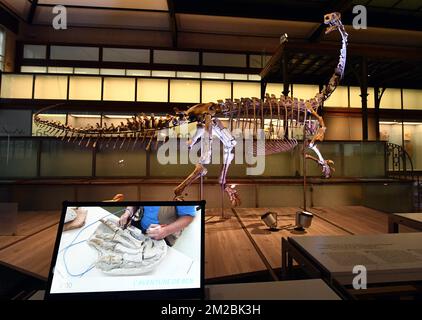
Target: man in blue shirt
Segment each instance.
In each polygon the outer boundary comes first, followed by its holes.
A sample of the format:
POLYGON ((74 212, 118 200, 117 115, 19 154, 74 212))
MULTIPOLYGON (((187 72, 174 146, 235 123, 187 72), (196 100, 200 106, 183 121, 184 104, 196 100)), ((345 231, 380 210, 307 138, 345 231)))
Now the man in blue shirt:
MULTIPOLYGON (((146 206, 141 208, 141 212, 140 228, 153 239, 157 240, 166 239, 167 242, 172 245, 183 229, 187 227, 193 220, 196 214, 196 210, 195 206, 182 206, 170 207, 146 206)), ((139 207, 128 207, 124 213, 120 218, 120 226, 124 226, 127 225, 128 221, 133 214, 140 209, 139 207)))

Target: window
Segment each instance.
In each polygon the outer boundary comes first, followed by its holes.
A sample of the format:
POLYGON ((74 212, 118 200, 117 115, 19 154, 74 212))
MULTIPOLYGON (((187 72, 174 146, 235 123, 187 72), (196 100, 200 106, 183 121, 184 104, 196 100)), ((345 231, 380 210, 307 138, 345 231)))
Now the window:
POLYGON ((0 71, 4 71, 5 53, 6 38, 6 34, 4 29, 0 27, 0 71))
POLYGON ((47 67, 39 66, 22 66, 21 68, 21 72, 24 73, 47 73, 47 67))
POLYGON ((154 50, 154 63, 163 64, 167 64, 190 65, 199 65, 199 52, 181 51, 159 50, 154 50))
POLYGON ((47 46, 43 45, 24 45, 24 59, 46 59, 47 46))
POLYGON ((99 61, 99 48, 94 47, 60 46, 56 46, 52 45, 50 49, 50 58, 53 60, 69 60, 90 61, 99 61))

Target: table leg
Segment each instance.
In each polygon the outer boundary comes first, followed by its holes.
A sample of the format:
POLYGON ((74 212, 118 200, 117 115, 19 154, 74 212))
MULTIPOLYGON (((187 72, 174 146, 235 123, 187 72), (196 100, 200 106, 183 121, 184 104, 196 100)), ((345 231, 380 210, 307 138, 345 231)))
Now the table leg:
POLYGON ((287 276, 287 275, 290 270, 288 270, 287 262, 289 254, 288 249, 289 244, 288 243, 283 237, 282 240, 282 255, 281 253, 282 259, 282 264, 281 262, 282 270, 282 274, 283 276, 287 276))
POLYGON ((398 224, 394 219, 390 218, 388 220, 388 232, 391 233, 399 233, 399 226, 398 224))

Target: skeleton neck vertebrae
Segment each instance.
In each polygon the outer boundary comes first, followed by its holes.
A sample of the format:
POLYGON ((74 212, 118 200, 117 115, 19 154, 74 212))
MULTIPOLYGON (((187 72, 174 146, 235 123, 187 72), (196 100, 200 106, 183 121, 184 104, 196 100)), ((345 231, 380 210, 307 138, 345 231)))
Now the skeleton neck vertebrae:
POLYGON ((197 179, 207 173, 205 166, 210 163, 212 154, 212 143, 214 136, 220 140, 224 148, 223 166, 219 178, 219 182, 227 194, 233 206, 240 205, 240 199, 234 187, 226 185, 226 180, 228 169, 234 157, 233 150, 237 144, 236 133, 240 132, 242 137, 251 137, 255 142, 261 137, 265 137, 265 143, 262 149, 256 142, 251 152, 258 154, 267 154, 290 151, 298 145, 294 132, 306 132, 304 139, 309 137, 310 141, 304 145, 315 152, 316 156, 306 155, 306 157, 318 163, 322 168, 322 173, 326 178, 330 177, 333 170, 333 161, 324 159, 316 145, 317 141, 323 141, 326 128, 323 118, 318 114, 318 110, 334 91, 343 77, 346 63, 347 34, 341 21, 339 13, 332 13, 324 16, 324 21, 328 26, 326 33, 338 30, 342 38, 342 45, 338 64, 327 85, 312 98, 306 100, 282 96, 278 97, 267 95, 264 99, 250 98, 220 100, 216 103, 202 103, 195 105, 184 111, 176 110, 174 115, 159 116, 140 114, 117 125, 100 125, 77 128, 57 122, 53 122, 41 119, 39 114, 55 106, 40 110, 35 116, 35 122, 42 127, 46 127, 47 131, 64 141, 73 142, 85 147, 122 149, 124 147, 134 149, 137 144, 141 144, 148 150, 158 145, 158 133, 164 129, 170 129, 188 123, 196 123, 196 130, 187 143, 190 148, 200 140, 200 156, 193 172, 179 185, 175 189, 175 199, 182 200, 186 188, 197 179))

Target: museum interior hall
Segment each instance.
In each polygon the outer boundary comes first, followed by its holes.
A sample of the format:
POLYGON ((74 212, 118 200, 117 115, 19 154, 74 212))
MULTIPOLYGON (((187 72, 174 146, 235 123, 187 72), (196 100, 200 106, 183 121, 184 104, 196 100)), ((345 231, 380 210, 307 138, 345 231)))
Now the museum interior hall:
POLYGON ((182 268, 187 264, 188 274, 200 269, 207 300, 348 300, 421 299, 422 293, 422 1, 418 0, 101 0, 0 0, 0 300, 36 300, 52 294, 58 272, 76 289, 83 279, 130 277, 151 279, 165 269, 161 260, 171 260, 182 268), (117 211, 113 239, 107 239, 105 216, 117 211), (203 214, 187 212, 188 205, 205 200, 203 214), (145 238, 135 260, 127 260, 138 243, 145 238), (161 209, 167 204, 176 210, 171 221, 168 211, 161 209), (121 264, 104 264, 106 253, 121 264), (150 218, 149 204, 161 208, 150 218), (62 242, 74 234, 75 238, 63 249, 62 242), (54 268, 64 261, 65 268, 54 274, 54 268), (84 256, 82 249, 89 261, 70 263, 84 256), (85 240, 76 237, 84 230, 85 240))

